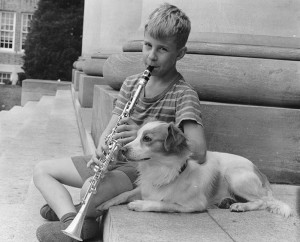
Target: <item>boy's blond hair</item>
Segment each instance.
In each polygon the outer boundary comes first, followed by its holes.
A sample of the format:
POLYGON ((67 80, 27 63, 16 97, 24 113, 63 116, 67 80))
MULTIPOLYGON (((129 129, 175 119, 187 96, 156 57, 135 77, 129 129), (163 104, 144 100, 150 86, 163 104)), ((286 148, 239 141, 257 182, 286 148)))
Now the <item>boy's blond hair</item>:
POLYGON ((184 12, 183 13, 180 9, 173 5, 167 4, 169 3, 165 3, 151 13, 147 22, 145 25, 145 32, 147 31, 152 38, 160 39, 174 37, 176 38, 177 49, 184 47, 188 39, 191 27, 191 24, 189 19, 184 12))

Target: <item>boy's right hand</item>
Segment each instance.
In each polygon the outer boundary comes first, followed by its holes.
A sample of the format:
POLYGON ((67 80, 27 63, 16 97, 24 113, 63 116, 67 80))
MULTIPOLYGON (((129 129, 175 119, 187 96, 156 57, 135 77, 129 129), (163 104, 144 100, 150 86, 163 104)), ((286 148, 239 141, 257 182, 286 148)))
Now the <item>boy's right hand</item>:
POLYGON ((87 167, 89 167, 97 165, 101 165, 103 160, 104 160, 105 157, 104 152, 108 150, 108 147, 105 145, 102 146, 100 143, 97 149, 96 149, 94 154, 92 156, 91 160, 87 163, 87 167))
POLYGON ((137 132, 139 128, 139 126, 129 117, 127 117, 120 120, 120 123, 116 130, 116 132, 113 137, 115 139, 122 145, 126 145, 128 143, 133 141, 137 136, 137 132))

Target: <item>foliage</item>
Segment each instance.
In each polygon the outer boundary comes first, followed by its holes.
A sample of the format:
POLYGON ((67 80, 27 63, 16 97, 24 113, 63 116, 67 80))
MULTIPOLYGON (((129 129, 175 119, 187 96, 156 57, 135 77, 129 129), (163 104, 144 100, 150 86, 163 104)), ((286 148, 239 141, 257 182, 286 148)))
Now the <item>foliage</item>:
POLYGON ((65 0, 61 1, 57 0, 40 0, 37 9, 34 14, 31 23, 31 27, 25 43, 25 51, 23 68, 27 78, 55 80, 60 79, 66 81, 71 81, 73 63, 76 61, 81 54, 83 17, 84 0, 65 0))
MULTIPOLYGON (((21 93, 22 89, 20 86, 16 85, 0 85, 0 111, 3 110, 9 110, 16 105, 19 106, 21 105, 21 93)), ((0 136, 1 138, 1 134, 0 136)))

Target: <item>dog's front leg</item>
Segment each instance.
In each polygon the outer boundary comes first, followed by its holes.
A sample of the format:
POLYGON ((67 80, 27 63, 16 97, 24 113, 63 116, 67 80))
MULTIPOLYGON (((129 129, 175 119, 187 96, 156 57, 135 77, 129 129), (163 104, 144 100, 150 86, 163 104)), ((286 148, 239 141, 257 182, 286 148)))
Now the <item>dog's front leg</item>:
POLYGON ((132 202, 128 203, 128 208, 131 210, 142 212, 152 211, 153 212, 186 212, 186 213, 190 212, 201 211, 206 210, 193 207, 186 207, 178 204, 172 203, 168 203, 161 201, 141 200, 137 200, 132 202))
POLYGON ((138 188, 133 189, 133 190, 122 193, 115 197, 103 203, 97 207, 97 210, 101 210, 100 211, 109 209, 109 207, 118 205, 126 203, 133 201, 137 199, 141 199, 141 195, 140 188, 136 187, 138 188))

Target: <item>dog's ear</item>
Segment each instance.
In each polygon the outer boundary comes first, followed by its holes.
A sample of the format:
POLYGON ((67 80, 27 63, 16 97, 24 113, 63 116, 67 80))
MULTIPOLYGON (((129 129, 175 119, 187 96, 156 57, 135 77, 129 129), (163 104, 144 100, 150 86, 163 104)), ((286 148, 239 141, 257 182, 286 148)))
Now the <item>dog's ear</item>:
POLYGON ((166 151, 173 151, 177 153, 182 151, 182 150, 187 148, 187 145, 186 138, 181 130, 177 127, 176 127, 174 123, 170 123, 168 127, 168 134, 165 140, 164 144, 166 151))

